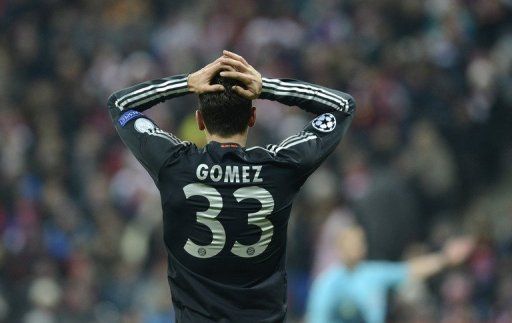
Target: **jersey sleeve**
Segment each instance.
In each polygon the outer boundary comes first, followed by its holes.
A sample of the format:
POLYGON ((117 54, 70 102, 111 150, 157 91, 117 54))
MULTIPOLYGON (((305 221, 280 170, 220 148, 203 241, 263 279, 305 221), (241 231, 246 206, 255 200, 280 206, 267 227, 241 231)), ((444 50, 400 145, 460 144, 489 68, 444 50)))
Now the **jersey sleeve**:
POLYGON ((352 96, 346 93, 312 84, 291 79, 275 79, 263 78, 262 91, 260 98, 276 101, 289 106, 296 106, 316 116, 309 122, 302 131, 287 138, 277 145, 270 145, 266 148, 275 155, 286 159, 299 167, 304 175, 308 175, 318 167, 321 163, 335 148, 349 127, 355 111, 355 102, 352 96))
POLYGON ((335 282, 332 275, 324 274, 319 276, 313 284, 308 297, 306 320, 309 323, 328 323, 332 321, 332 314, 336 309, 336 298, 334 293, 335 289, 335 282))
POLYGON ((374 263, 374 270, 376 277, 380 284, 388 288, 393 288, 405 282, 409 276, 409 269, 406 263, 402 262, 395 262, 379 261, 374 263))
POLYGON ((108 101, 108 108, 113 123, 121 139, 139 161, 147 170, 155 182, 158 182, 158 174, 163 165, 174 156, 178 156, 180 151, 191 143, 182 141, 172 134, 162 130, 149 118, 145 116, 142 112, 161 102, 189 93, 186 74, 146 82, 118 91, 111 95, 108 101))

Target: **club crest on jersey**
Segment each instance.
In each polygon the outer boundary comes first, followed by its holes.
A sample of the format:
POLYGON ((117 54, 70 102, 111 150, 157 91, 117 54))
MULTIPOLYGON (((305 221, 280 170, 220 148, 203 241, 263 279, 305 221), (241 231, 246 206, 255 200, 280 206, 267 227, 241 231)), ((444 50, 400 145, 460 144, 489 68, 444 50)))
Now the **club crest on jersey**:
POLYGON ((329 132, 335 129, 336 125, 336 119, 333 115, 329 113, 325 113, 315 118, 312 122, 312 126, 316 129, 322 132, 329 132))
POLYGON ((155 124, 149 120, 145 118, 140 118, 136 120, 134 124, 134 128, 137 129, 135 130, 141 133, 146 133, 151 134, 156 128, 155 124))

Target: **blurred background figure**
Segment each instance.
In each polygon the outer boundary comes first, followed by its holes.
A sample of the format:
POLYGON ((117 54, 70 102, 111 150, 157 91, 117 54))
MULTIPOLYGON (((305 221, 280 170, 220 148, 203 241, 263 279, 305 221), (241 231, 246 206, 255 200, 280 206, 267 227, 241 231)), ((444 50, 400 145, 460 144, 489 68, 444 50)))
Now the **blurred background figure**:
MULTIPOLYGON (((474 245, 472 240, 468 238, 454 238, 446 242, 442 252, 428 254, 411 258, 404 262, 366 261, 367 245, 363 228, 357 225, 353 225, 340 230, 335 243, 338 247, 340 264, 333 266, 317 278, 313 285, 309 298, 307 318, 309 322, 321 323, 350 322, 359 322, 378 323, 385 322, 387 309, 387 296, 391 289, 403 284, 408 280, 416 281, 425 279, 439 272, 447 267, 461 264, 472 252, 474 245)), ((446 288, 451 292, 457 290, 451 286, 446 288)))
MULTIPOLYGON (((346 214, 356 217, 367 233, 368 259, 393 261, 424 254, 426 250, 437 250, 463 228, 476 237, 476 248, 469 260, 458 272, 438 275, 423 286, 405 289, 389 302, 388 315, 393 322, 413 322, 433 313, 438 319, 463 321, 469 311, 477 322, 512 322, 512 90, 512 2, 507 0, 427 0, 423 1, 321 0, 221 0, 215 1, 113 0, 107 1, 17 0, 0 2, 0 322, 74 322, 167 322, 171 310, 164 281, 160 202, 149 177, 124 148, 112 128, 104 106, 112 91, 141 81, 191 71, 220 55, 222 48, 241 53, 266 77, 294 77, 334 88, 345 89, 357 99, 358 113, 344 142, 306 184, 292 211, 288 244, 289 322, 302 322, 312 280, 333 262, 337 250, 321 239, 330 227, 344 227, 346 214), (41 301, 40 285, 52 299, 41 301), (445 286, 457 286, 455 296, 445 286)), ((278 142, 307 123, 305 116, 263 101, 255 103, 259 110, 257 127, 253 128, 249 145, 278 142)), ((199 144, 191 107, 198 103, 186 97, 168 109, 158 107, 150 116, 162 127, 199 144)))

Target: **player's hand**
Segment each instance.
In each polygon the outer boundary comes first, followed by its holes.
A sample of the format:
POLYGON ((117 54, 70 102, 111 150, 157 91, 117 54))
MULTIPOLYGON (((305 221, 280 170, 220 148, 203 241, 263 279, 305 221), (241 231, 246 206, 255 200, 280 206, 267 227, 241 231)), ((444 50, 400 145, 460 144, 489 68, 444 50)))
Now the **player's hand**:
POLYGON ((235 71, 235 69, 229 65, 222 62, 223 57, 218 58, 218 59, 202 68, 200 70, 188 75, 187 81, 189 90, 194 93, 199 94, 210 92, 220 92, 225 90, 223 86, 219 84, 211 84, 211 79, 221 71, 235 71))
POLYGON ((445 245, 443 249, 443 253, 449 265, 458 265, 465 261, 469 256, 472 252, 474 250, 475 244, 473 239, 469 237, 461 237, 459 238, 455 238, 448 241, 445 245))
POLYGON ((234 86, 233 89, 239 95, 250 100, 257 99, 261 93, 262 89, 262 78, 260 73, 255 69, 241 56, 226 50, 224 50, 221 60, 222 63, 228 65, 235 70, 227 70, 220 73, 221 76, 238 80, 244 84, 244 87, 238 86, 234 86))

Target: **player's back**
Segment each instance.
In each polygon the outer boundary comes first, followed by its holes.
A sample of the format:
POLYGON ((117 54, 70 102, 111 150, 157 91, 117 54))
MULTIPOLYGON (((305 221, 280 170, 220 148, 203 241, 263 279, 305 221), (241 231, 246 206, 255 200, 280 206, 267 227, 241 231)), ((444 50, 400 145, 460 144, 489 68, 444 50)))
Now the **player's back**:
POLYGON ((223 144, 212 142, 200 149, 190 144, 181 150, 179 158, 162 168, 159 181, 164 217, 164 238, 169 255, 169 278, 174 302, 178 311, 186 311, 180 315, 198 315, 195 320, 202 316, 215 320, 224 318, 230 321, 274 322, 283 320, 285 313, 286 283, 285 270, 286 230, 293 198, 305 179, 299 175, 297 167, 292 163, 268 150, 261 148, 246 149, 236 144, 223 144))
POLYGON ((286 229, 293 198, 306 179, 336 147, 350 124, 355 107, 354 99, 346 93, 295 80, 263 78, 260 99, 273 100, 289 106, 295 105, 317 116, 302 131, 283 140, 280 144, 246 149, 236 144, 211 142, 201 149, 158 128, 155 123, 141 113, 160 102, 189 93, 186 74, 146 82, 114 93, 109 99, 108 105, 112 119, 121 138, 153 178, 161 193, 164 225, 164 237, 169 259, 169 280, 178 322, 283 322, 286 314, 286 276, 285 265, 286 229))

